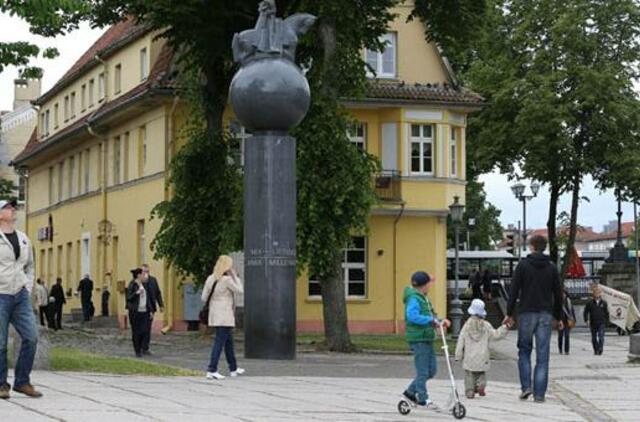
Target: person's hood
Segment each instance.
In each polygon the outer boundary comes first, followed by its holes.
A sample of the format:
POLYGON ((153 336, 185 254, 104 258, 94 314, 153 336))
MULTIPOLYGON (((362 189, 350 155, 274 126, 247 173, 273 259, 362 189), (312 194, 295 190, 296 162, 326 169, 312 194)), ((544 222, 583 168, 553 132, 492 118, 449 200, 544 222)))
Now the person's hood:
POLYGON ((527 261, 532 265, 537 268, 542 268, 548 265, 550 261, 550 257, 539 252, 535 252, 527 256, 527 261))
POLYGON ((471 316, 468 320, 466 324, 468 325, 467 332, 471 339, 475 341, 480 341, 485 334, 485 329, 484 319, 475 316, 471 316))
POLYGON ((419 297, 417 296, 423 297, 422 293, 418 292, 417 290, 410 286, 406 286, 403 293, 403 303, 405 303, 406 304, 409 298, 414 296, 419 297))

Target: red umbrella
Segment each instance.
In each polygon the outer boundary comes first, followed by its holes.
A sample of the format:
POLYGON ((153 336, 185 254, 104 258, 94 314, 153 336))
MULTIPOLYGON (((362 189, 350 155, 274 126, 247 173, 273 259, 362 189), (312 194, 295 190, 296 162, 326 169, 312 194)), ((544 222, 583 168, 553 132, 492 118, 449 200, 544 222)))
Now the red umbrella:
POLYGON ((573 247, 568 251, 569 255, 569 265, 567 269, 565 274, 566 278, 577 278, 586 277, 586 272, 584 267, 575 247, 573 247))

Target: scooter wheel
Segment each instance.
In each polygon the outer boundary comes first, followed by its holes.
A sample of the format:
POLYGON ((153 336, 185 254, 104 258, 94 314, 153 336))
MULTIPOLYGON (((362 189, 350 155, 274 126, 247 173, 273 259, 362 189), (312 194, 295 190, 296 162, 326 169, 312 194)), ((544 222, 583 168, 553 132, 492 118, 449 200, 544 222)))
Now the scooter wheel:
POLYGON ((411 411, 411 407, 409 403, 403 400, 402 400, 398 402, 397 408, 398 410, 401 415, 408 415, 411 411))
POLYGON ((466 415, 466 409, 464 405, 458 402, 454 406, 452 411, 454 418, 459 419, 463 419, 466 415))

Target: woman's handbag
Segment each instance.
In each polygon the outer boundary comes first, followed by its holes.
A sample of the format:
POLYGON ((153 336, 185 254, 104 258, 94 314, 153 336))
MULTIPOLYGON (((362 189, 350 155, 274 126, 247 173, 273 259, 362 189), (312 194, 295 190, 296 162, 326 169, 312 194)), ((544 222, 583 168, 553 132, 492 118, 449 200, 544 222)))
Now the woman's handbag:
POLYGON ((199 313, 199 319, 200 323, 207 325, 209 320, 209 311, 210 313, 209 305, 214 292, 218 282, 217 279, 214 283, 210 293, 207 299, 200 312, 199 313))
POLYGON ((576 324, 575 320, 571 319, 568 319, 567 322, 567 326, 569 329, 573 329, 574 328, 576 324))

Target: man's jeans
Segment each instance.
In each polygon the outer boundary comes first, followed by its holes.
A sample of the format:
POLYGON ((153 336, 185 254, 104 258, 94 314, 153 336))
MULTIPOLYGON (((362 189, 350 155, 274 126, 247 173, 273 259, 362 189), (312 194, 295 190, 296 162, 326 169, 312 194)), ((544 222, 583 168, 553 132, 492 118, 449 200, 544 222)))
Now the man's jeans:
POLYGON ((23 288, 20 292, 15 295, 0 294, 0 385, 6 384, 8 371, 7 354, 7 349, 9 326, 10 322, 19 334, 22 340, 18 359, 15 366, 15 372, 14 387, 19 387, 30 383, 30 376, 36 352, 37 342, 37 334, 35 317, 33 312, 29 293, 27 289, 23 288))
POLYGON ((533 340, 535 336, 536 354, 536 361, 535 370, 533 376, 533 393, 535 398, 544 398, 547 389, 548 379, 550 339, 552 330, 552 315, 547 312, 526 312, 519 315, 518 344, 519 353, 518 366, 522 391, 530 390, 532 381, 531 360, 531 354, 533 346, 533 340))
POLYGON ((596 325, 591 325, 590 330, 591 328, 592 344, 594 353, 599 354, 603 353, 604 342, 605 326, 604 322, 596 325))
POLYGON ((437 363, 435 353, 432 342, 410 342, 410 347, 413 352, 416 371, 416 377, 408 387, 407 392, 416 396, 417 401, 421 403, 429 398, 426 386, 426 382, 435 376, 437 371, 437 363))

